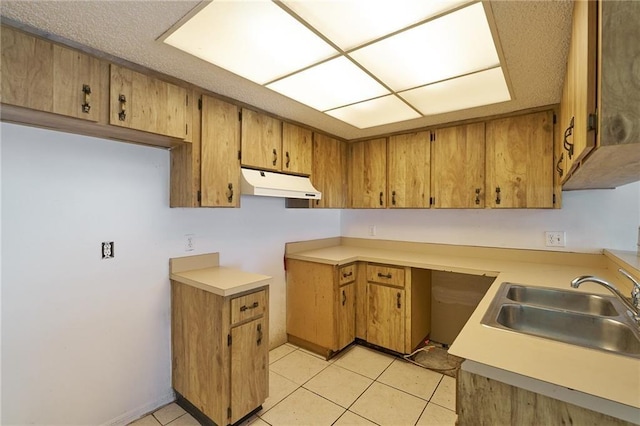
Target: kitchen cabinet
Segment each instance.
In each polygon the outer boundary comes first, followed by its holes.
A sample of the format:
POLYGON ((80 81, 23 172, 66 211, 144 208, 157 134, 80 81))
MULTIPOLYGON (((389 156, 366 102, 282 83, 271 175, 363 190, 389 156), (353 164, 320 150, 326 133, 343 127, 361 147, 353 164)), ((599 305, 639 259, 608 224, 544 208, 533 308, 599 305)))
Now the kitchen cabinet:
POLYGON ((110 68, 110 112, 109 121, 110 125, 134 129, 180 139, 190 139, 190 130, 188 124, 188 109, 189 101, 187 89, 111 63, 110 68))
POLYGON ((430 131, 420 132, 391 136, 388 141, 388 175, 387 192, 389 199, 388 208, 428 208, 430 197, 430 175, 431 171, 430 160, 430 131))
POLYGON ((433 208, 485 208, 485 124, 482 122, 471 124, 437 129, 433 131, 431 144, 433 157, 431 165, 433 196, 433 208))
POLYGON ((348 148, 347 143, 320 133, 314 133, 313 137, 312 174, 310 179, 315 188, 319 190, 322 194, 322 198, 313 202, 313 207, 322 208, 347 208, 347 180, 348 176, 347 167, 348 148))
POLYGON ((401 353, 405 352, 404 340, 405 330, 405 313, 404 309, 405 303, 405 293, 404 289, 387 286, 369 282, 368 285, 368 305, 367 342, 401 353))
POLYGON ((187 284, 172 280, 172 350, 173 366, 172 375, 173 387, 179 396, 178 401, 185 400, 218 425, 232 424, 259 408, 268 396, 268 287, 262 287, 245 293, 224 297, 187 284))
POLYGON ((284 154, 282 165, 282 171, 288 173, 304 175, 311 175, 312 171, 313 131, 287 122, 283 122, 282 127, 282 151, 284 154))
POLYGON ((1 34, 2 40, 2 103, 92 121, 98 121, 104 97, 101 89, 101 63, 98 59, 77 51, 32 36, 3 25, 1 34))
POLYGON ((278 171, 282 170, 282 122, 264 114, 243 108, 242 115, 241 150, 242 154, 241 164, 245 166, 268 170, 278 171))
POLYGON ((324 264, 288 259, 286 264, 287 288, 287 333, 289 341, 328 357, 342 349, 355 340, 355 279, 356 269, 354 264, 342 266, 324 264))
POLYGON ((496 208, 552 208, 554 203, 553 169, 553 139, 554 128, 552 110, 519 116, 491 120, 486 123, 486 173, 487 191, 486 200, 489 207, 496 208))
POLYGON ((640 91, 637 86, 637 67, 630 65, 637 63, 640 56, 640 45, 634 41, 640 39, 640 4, 636 2, 598 2, 574 2, 571 50, 565 82, 565 86, 575 87, 563 98, 562 111, 573 111, 569 117, 574 119, 573 127, 563 118, 561 125, 565 130, 567 137, 566 149, 573 150, 573 155, 566 167, 563 185, 564 190, 610 188, 640 180, 640 91))
POLYGON ((385 208, 387 204, 386 192, 387 180, 387 138, 376 139, 352 143, 349 146, 348 169, 348 180, 349 208, 385 208))

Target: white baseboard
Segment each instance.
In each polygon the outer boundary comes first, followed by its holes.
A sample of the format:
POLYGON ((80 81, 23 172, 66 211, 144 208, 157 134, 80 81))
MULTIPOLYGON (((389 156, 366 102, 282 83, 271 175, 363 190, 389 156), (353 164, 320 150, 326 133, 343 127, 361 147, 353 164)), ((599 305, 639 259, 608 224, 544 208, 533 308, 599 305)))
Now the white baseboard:
POLYGON ((160 398, 154 401, 129 411, 119 416, 104 423, 102 426, 124 426, 144 416, 173 401, 175 401, 176 397, 172 388, 171 390, 160 398))

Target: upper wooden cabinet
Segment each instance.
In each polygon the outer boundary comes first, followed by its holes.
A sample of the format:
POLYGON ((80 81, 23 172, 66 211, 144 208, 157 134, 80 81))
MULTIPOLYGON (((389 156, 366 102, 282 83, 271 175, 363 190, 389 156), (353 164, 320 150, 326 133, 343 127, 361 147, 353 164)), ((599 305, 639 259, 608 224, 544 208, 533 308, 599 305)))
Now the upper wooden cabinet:
POLYGON ((97 59, 75 50, 56 45, 8 27, 2 27, 1 35, 2 43, 2 103, 93 121, 99 121, 101 109, 101 101, 104 99, 101 86, 101 62, 97 59))
POLYGON ((242 165, 262 169, 280 171, 282 167, 282 122, 269 116, 247 109, 242 108, 242 115, 241 148, 242 156, 241 161, 242 165))
POLYGON ((433 206, 437 208, 485 208, 485 123, 475 123, 467 125, 438 129, 432 133, 432 160, 431 164, 433 197, 433 206))
POLYGON ((387 180, 387 138, 380 138, 371 140, 353 143, 349 144, 349 159, 348 164, 349 182, 348 186, 349 198, 349 207, 354 208, 385 208, 387 204, 386 184, 387 180))
POLYGON ((486 160, 487 204, 493 208, 552 208, 554 195, 553 190, 553 111, 547 111, 525 115, 494 120, 486 122, 486 160))
POLYGON ((188 139, 189 131, 187 120, 187 109, 189 102, 186 89, 134 71, 112 64, 110 68, 110 116, 109 121, 111 125, 124 127, 167 136, 180 139, 188 139))
POLYGON ((282 162, 282 171, 298 174, 307 175, 311 175, 312 171, 313 131, 285 122, 283 122, 282 133, 282 151, 284 155, 282 162))
MULTIPOLYGON (((573 144, 574 158, 570 160, 564 178, 563 190, 609 188, 640 180, 640 92, 638 85, 638 63, 640 56, 640 44, 636 42, 640 37, 640 2, 580 1, 574 3, 573 29, 570 54, 565 85, 575 86, 574 92, 563 98, 562 111, 570 110, 572 101, 575 114, 574 126, 567 142, 573 144), (596 93, 595 108, 588 107, 587 114, 583 105, 592 105, 596 93), (582 135, 587 134, 585 149, 582 135), (593 132, 595 128, 595 148, 593 141, 593 132), (572 76, 576 83, 570 85, 572 76), (595 82, 592 74, 595 67, 595 82)), ((562 127, 567 128, 566 118, 563 117, 562 127)))
POLYGON ((387 181, 388 207, 393 208, 428 208, 430 197, 430 175, 431 171, 430 160, 430 131, 411 133, 389 137, 388 145, 388 177, 387 181))
POLYGON ((347 166, 348 148, 346 143, 334 138, 318 133, 314 133, 313 138, 313 165, 311 179, 312 185, 322 193, 322 198, 313 202, 313 207, 326 208, 347 208, 347 166))

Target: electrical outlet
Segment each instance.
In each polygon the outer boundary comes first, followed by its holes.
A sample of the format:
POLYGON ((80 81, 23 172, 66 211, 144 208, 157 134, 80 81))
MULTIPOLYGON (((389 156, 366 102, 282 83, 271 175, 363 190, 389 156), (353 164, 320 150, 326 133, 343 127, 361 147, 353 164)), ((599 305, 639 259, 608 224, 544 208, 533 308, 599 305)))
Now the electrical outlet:
POLYGON ((185 251, 194 251, 195 249, 195 234, 185 234, 185 251))
POLYGON ((376 236, 376 226, 374 225, 369 225, 369 236, 376 236))
POLYGON ((566 247, 566 236, 564 231, 546 231, 545 234, 545 243, 547 247, 566 247))
POLYGON ((109 259, 114 257, 114 242, 102 242, 101 245, 101 253, 102 259, 109 259))

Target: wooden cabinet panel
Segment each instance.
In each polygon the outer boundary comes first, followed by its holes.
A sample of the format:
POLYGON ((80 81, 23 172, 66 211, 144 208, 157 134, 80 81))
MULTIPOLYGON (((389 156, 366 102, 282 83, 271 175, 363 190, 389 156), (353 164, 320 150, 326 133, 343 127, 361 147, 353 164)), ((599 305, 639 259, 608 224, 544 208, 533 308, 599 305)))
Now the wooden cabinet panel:
POLYGON ((231 299, 231 324, 234 325, 252 318, 264 315, 266 308, 266 291, 258 291, 246 295, 231 299))
POLYGON ((352 143, 349 147, 349 159, 348 164, 349 183, 348 187, 349 197, 349 207, 354 208, 385 208, 387 204, 386 195, 387 159, 386 150, 387 142, 386 138, 380 138, 367 141, 352 143))
POLYGON ((257 112, 242 108, 242 128, 241 137, 242 165, 257 168, 277 171, 281 170, 283 153, 281 149, 282 145, 282 121, 257 112))
POLYGON ((419 132, 400 135, 390 137, 388 143, 388 184, 389 208, 428 208, 430 196, 430 175, 431 171, 430 158, 430 131, 419 132))
POLYGON ((337 320, 338 350, 342 349, 355 340, 355 283, 350 283, 339 288, 339 299, 337 313, 337 320))
POLYGON ((339 285, 343 285, 348 283, 354 281, 356 276, 356 267, 355 263, 350 265, 344 266, 339 269, 339 285))
POLYGON ((110 124, 114 125, 168 136, 185 140, 188 131, 186 118, 188 99, 186 89, 116 65, 110 64, 110 124))
POLYGON ((367 342, 404 354, 405 328, 405 294, 404 290, 387 286, 369 283, 368 286, 368 301, 367 342))
POLYGON ((238 207, 240 200, 240 163, 239 159, 240 141, 240 123, 238 117, 238 110, 236 106, 203 94, 202 101, 201 169, 201 206, 212 207, 238 207))
POLYGON ((228 423, 233 424, 258 407, 264 402, 268 395, 268 351, 269 341, 264 317, 231 329, 231 337, 232 341, 231 350, 231 417, 228 423))
POLYGON ((312 167, 313 135, 312 131, 283 121, 282 128, 282 151, 284 155, 282 163, 282 170, 286 172, 308 175, 312 174, 312 167))
POLYGON ((549 111, 489 121, 486 125, 486 151, 487 195, 490 207, 497 208, 553 208, 553 113, 549 111))
POLYGON ((369 264, 367 266, 367 278, 369 282, 373 282, 400 287, 405 287, 405 268, 381 265, 369 264))
POLYGON ((485 127, 484 123, 477 123, 467 125, 438 129, 434 133, 434 139, 432 143, 433 157, 431 165, 432 171, 434 207, 439 208, 484 208, 485 204, 485 127))
POLYGON ((326 208, 346 208, 347 204, 347 164, 348 148, 346 143, 322 134, 314 133, 313 142, 313 168, 311 178, 314 187, 322 193, 322 199, 314 202, 313 207, 326 208))

